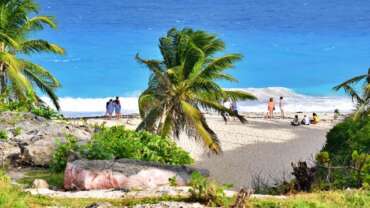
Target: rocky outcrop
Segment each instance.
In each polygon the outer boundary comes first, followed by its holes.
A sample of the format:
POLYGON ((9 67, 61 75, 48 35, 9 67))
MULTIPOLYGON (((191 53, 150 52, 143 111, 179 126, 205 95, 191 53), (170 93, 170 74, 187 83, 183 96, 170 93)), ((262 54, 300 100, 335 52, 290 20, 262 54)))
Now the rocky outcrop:
POLYGON ((209 175, 207 170, 198 170, 183 166, 174 166, 162 165, 150 162, 125 159, 121 159, 113 161, 101 160, 77 160, 67 164, 64 179, 64 188, 67 190, 85 190, 108 189, 125 189, 123 190, 150 189, 162 186, 169 185, 169 179, 172 179, 176 181, 176 185, 186 185, 192 172, 198 171, 205 175, 209 175))
POLYGON ((42 179, 35 179, 32 184, 32 188, 37 189, 49 189, 49 184, 47 183, 48 182, 42 179))
POLYGON ((92 131, 89 127, 83 126, 75 126, 63 121, 48 120, 30 113, 8 112, 2 112, 0 115, 0 130, 6 132, 8 136, 6 141, 0 139, 0 164, 6 162, 15 165, 43 166, 47 166, 51 160, 54 151, 57 145, 57 141, 64 142, 67 136, 71 135, 77 138, 80 143, 84 143, 90 139, 92 131))

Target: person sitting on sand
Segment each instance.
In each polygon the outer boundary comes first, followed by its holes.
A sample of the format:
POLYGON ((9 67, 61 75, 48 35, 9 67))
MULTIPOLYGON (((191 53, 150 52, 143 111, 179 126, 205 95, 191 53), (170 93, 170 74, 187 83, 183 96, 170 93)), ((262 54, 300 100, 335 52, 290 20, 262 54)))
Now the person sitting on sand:
POLYGON ((300 124, 299 120, 298 115, 295 115, 295 116, 292 122, 291 123, 292 126, 299 126, 300 124))
POLYGON ((319 123, 320 119, 316 113, 313 113, 313 117, 310 122, 312 123, 310 124, 315 124, 319 123))
POLYGON ((281 113, 281 118, 284 119, 284 103, 283 98, 281 95, 279 102, 279 106, 281 113))
POLYGON ((275 104, 273 99, 272 96, 269 100, 268 105, 268 118, 271 119, 273 118, 273 112, 275 109, 275 104))
POLYGON ((308 115, 304 115, 304 117, 301 122, 302 125, 310 125, 310 121, 308 117, 306 116, 308 115))
POLYGON ((106 116, 108 116, 110 120, 112 117, 113 112, 114 110, 114 106, 113 101, 111 98, 106 104, 106 116))
POLYGON ((118 95, 114 101, 113 100, 114 105, 114 109, 116 118, 118 120, 121 116, 121 106, 120 101, 118 95))

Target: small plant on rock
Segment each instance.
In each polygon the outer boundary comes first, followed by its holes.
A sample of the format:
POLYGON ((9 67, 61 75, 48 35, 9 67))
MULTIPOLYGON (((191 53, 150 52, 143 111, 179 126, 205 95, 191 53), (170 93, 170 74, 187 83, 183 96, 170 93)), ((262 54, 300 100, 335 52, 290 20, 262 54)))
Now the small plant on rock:
POLYGON ((8 140, 8 136, 6 131, 2 130, 0 130, 0 140, 7 141, 8 140))
POLYGON ((80 147, 77 143, 77 139, 74 137, 69 135, 66 137, 66 141, 65 143, 61 143, 61 141, 58 141, 58 145, 53 155, 52 161, 51 162, 50 167, 53 171, 58 172, 64 171, 65 168, 67 164, 69 156, 73 153, 76 153, 80 151, 80 147))
POLYGON ((196 201, 198 201, 207 205, 208 206, 224 207, 228 207, 231 203, 231 199, 227 197, 225 193, 225 189, 231 187, 228 185, 222 185, 224 186, 219 185, 214 181, 212 181, 207 178, 203 176, 198 172, 194 172, 191 177, 190 185, 191 187, 190 191, 192 199, 196 201))

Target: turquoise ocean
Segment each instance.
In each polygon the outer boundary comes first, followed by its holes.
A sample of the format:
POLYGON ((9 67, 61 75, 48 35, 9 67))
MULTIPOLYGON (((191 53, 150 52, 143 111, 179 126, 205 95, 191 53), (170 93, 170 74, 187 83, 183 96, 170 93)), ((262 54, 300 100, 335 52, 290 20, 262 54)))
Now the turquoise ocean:
POLYGON ((33 35, 44 38, 62 45, 67 51, 67 55, 62 57, 42 54, 30 58, 51 70, 64 85, 58 91, 64 113, 69 116, 101 114, 104 110, 104 103, 109 97, 122 96, 125 113, 137 111, 136 97, 146 88, 149 71, 133 59, 136 53, 146 58, 160 58, 157 40, 173 27, 180 28, 189 27, 208 31, 216 34, 226 42, 226 52, 236 52, 244 54, 244 58, 231 72, 241 81, 237 83, 221 83, 224 88, 240 88, 252 91, 261 99, 257 102, 244 102, 240 104, 244 111, 265 111, 264 102, 270 96, 286 96, 291 111, 332 111, 335 107, 348 112, 352 107, 350 99, 332 91, 334 85, 352 76, 363 73, 370 67, 370 1, 362 0, 351 1, 345 0, 180 0, 62 0, 37 0, 42 9, 42 14, 55 16, 59 26, 57 30, 46 30, 33 35))

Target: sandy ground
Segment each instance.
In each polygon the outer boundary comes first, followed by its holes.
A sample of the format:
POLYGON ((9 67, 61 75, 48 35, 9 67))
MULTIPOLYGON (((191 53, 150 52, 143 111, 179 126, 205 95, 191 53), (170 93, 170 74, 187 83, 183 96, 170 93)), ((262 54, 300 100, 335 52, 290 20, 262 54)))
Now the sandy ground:
MULTIPOLYGON (((200 143, 193 140, 184 135, 176 142, 191 153, 196 162, 194 166, 200 168, 205 168, 210 171, 211 177, 222 183, 233 184, 234 188, 245 187, 252 187, 257 181, 271 184, 291 177, 291 162, 296 162, 300 160, 312 161, 316 153, 319 152, 325 143, 325 136, 328 131, 337 121, 333 121, 333 115, 329 113, 321 113, 319 115, 323 121, 316 125, 294 127, 290 126, 290 122, 295 113, 288 113, 288 118, 284 119, 277 118, 270 120, 263 119, 263 114, 257 113, 247 113, 248 123, 244 124, 232 119, 231 119, 226 126, 221 117, 216 115, 207 115, 207 120, 212 129, 214 129, 220 139, 223 150, 223 154, 219 155, 213 155, 205 152, 200 143)), ((105 122, 107 126, 118 125, 125 125, 129 128, 133 129, 139 124, 140 119, 132 117, 127 125, 127 119, 120 120, 90 119, 86 121, 91 124, 97 124, 105 122)), ((304 113, 300 113, 300 120, 304 113)))

